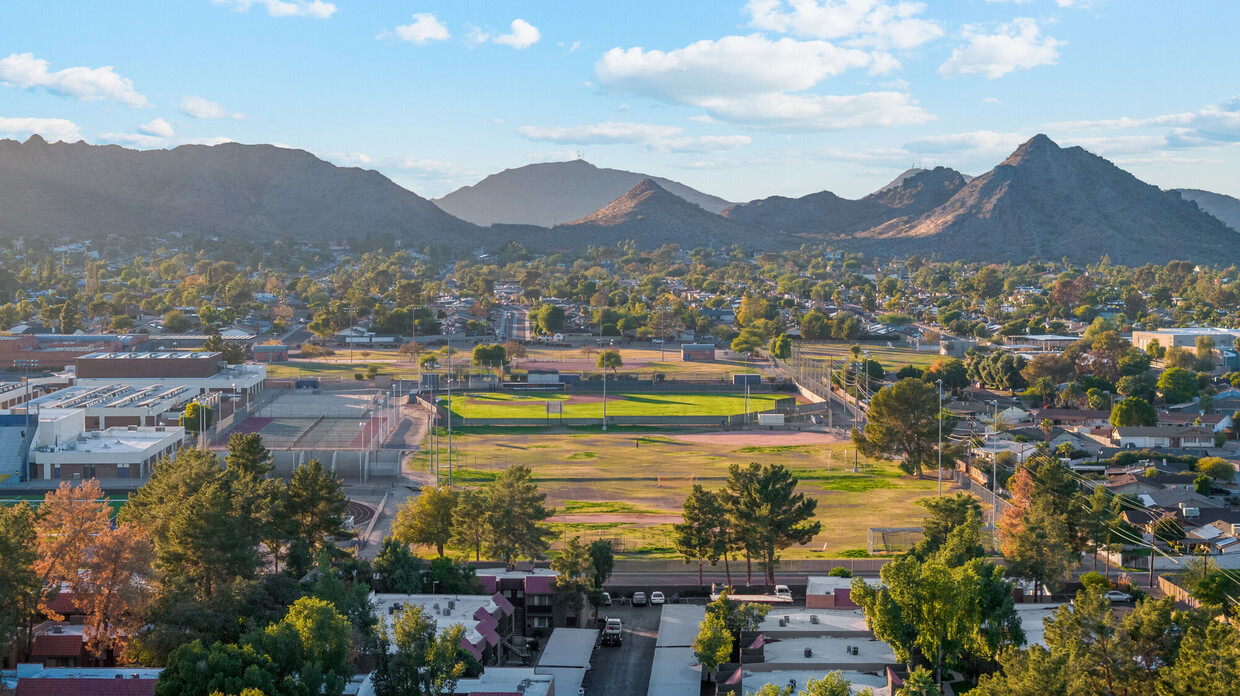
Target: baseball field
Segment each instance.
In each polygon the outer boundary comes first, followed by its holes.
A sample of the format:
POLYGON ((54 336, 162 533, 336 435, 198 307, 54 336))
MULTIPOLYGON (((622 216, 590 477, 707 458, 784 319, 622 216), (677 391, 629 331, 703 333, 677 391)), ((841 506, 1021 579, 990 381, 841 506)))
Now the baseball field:
MULTIPOLYGON (((565 418, 601 418, 603 414, 603 398, 602 394, 572 395, 555 393, 534 395, 521 395, 505 393, 474 393, 452 397, 452 411, 458 416, 468 419, 538 418, 547 415, 547 404, 561 405, 565 418)), ((726 416, 746 413, 746 397, 744 393, 621 393, 607 394, 606 407, 608 416, 726 416)), ((748 412, 753 413, 775 409, 777 400, 792 398, 790 394, 780 395, 765 393, 748 396, 748 412)), ((446 404, 446 397, 439 400, 446 404)))

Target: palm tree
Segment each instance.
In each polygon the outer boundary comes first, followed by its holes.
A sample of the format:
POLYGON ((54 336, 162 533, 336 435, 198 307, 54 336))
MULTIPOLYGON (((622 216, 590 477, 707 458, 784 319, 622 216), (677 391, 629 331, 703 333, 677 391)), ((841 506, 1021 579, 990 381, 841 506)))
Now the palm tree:
POLYGON ((1049 448, 1050 436, 1054 428, 1053 423, 1048 419, 1043 419, 1039 422, 1038 427, 1044 435, 1044 440, 1049 448))

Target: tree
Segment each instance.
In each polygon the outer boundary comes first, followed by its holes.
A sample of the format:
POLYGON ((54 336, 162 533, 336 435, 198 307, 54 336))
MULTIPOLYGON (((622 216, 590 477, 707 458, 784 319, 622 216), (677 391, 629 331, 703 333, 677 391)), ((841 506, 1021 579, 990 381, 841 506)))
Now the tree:
MULTIPOLYGON (((922 380, 906 378, 880 390, 872 397, 863 432, 854 428, 852 435, 853 442, 863 454, 870 457, 881 458, 901 457, 900 468, 907 473, 921 476, 925 468, 937 468, 940 404, 936 388, 922 380)), ((950 433, 953 424, 943 423, 943 432, 950 433)))
POLYGON ((22 502, 10 507, 0 506, 0 557, 6 560, 0 564, 0 653, 16 638, 20 627, 33 611, 43 586, 42 579, 35 569, 37 541, 34 510, 28 503, 22 502))
POLYGON ((1062 354, 1051 353, 1034 356, 1021 371, 1022 376, 1031 384, 1042 378, 1049 378, 1053 384, 1060 384, 1068 381, 1073 377, 1075 372, 1072 360, 1062 354))
POLYGON ((206 648, 200 640, 195 640, 173 650, 160 674, 154 690, 155 696, 212 696, 216 694, 241 694, 251 688, 269 696, 283 696, 289 692, 279 684, 275 666, 270 657, 257 651, 252 645, 242 646, 217 642, 206 648))
POLYGON ((454 693, 457 682, 465 673, 465 666, 458 653, 460 643, 464 636, 464 627, 458 623, 441 632, 437 630, 436 620, 419 605, 409 605, 395 616, 391 634, 381 622, 376 638, 367 650, 376 665, 372 675, 375 696, 437 695, 454 693))
POLYGON ((270 453, 263 444, 262 437, 257 433, 243 434, 235 433, 230 436, 228 443, 228 453, 225 458, 226 466, 242 475, 261 477, 271 472, 275 466, 270 453))
POLYGON ((734 352, 748 354, 756 352, 766 340, 764 336, 758 331, 752 328, 747 327, 740 332, 731 342, 730 347, 734 352))
POLYGON ((728 661, 732 652, 734 637, 725 625, 723 620, 720 616, 708 613, 702 623, 692 646, 694 656, 699 663, 708 680, 713 680, 713 676, 720 666, 728 661))
POLYGON ((1109 395, 1105 392, 1097 387, 1093 387, 1086 391, 1086 398, 1090 409, 1101 411, 1110 410, 1111 402, 1109 395))
POLYGON ((963 362, 955 358, 939 358, 927 369, 922 378, 927 382, 932 384, 942 379, 943 389, 956 392, 968 386, 969 382, 967 367, 963 362))
POLYGON ((934 680, 933 674, 923 667, 918 667, 909 674, 900 690, 897 692, 897 696, 940 696, 942 692, 934 680))
POLYGON ((563 308, 553 304, 544 304, 528 314, 532 327, 539 333, 554 333, 563 328, 565 320, 565 312, 563 308))
POLYGON ((610 540, 598 539, 588 544, 588 551, 591 561, 591 567, 594 590, 601 590, 613 572, 615 561, 612 543, 610 540))
POLYGON ((726 549, 719 531, 727 526, 726 511, 716 495, 695 483, 683 506, 683 523, 673 525, 673 539, 676 549, 682 556, 686 564, 696 560, 698 568, 699 585, 703 585, 703 563, 708 562, 714 566, 726 549))
POLYGON ((109 509, 97 480, 89 479, 76 487, 64 482, 54 491, 47 493, 39 509, 35 524, 37 539, 37 559, 33 567, 43 588, 57 588, 40 603, 39 609, 55 619, 58 615, 47 604, 63 584, 72 592, 81 587, 83 570, 88 566, 97 539, 109 531, 111 526, 109 509))
POLYGON ((311 459, 294 470, 285 495, 285 509, 293 528, 294 538, 305 543, 312 554, 327 536, 345 536, 349 533, 344 529, 344 518, 349 502, 342 489, 341 480, 333 474, 325 470, 317 459, 311 459))
POLYGON ((1157 425, 1157 415, 1153 406, 1143 399, 1133 396, 1129 396, 1113 406, 1110 415, 1110 423, 1116 427, 1127 427, 1140 426, 1151 427, 1157 425))
POLYGON ((1236 469, 1231 463, 1220 457, 1205 457, 1198 460, 1196 466, 1197 470, 1214 480, 1229 483, 1233 482, 1235 478, 1236 469))
POLYGON ((1204 625, 1192 627, 1184 636, 1174 663, 1160 670, 1156 687, 1158 696, 1188 696, 1192 694, 1221 694, 1233 690, 1240 673, 1240 634, 1232 625, 1210 622, 1204 625))
POLYGON ((388 536, 383 539, 381 549, 372 564, 373 577, 371 582, 376 592, 383 593, 414 594, 422 590, 421 561, 410 553, 408 546, 392 536, 388 536))
POLYGON ((548 538, 552 533, 542 524, 551 514, 544 504, 546 495, 540 492, 532 479, 532 471, 525 465, 513 465, 501 472, 487 488, 487 532, 485 544, 489 552, 512 568, 517 558, 521 556, 540 558, 549 545, 548 538))
POLYGON ((731 634, 738 636, 743 632, 749 632, 757 630, 762 624, 771 609, 771 605, 752 603, 739 603, 730 599, 728 591, 720 592, 720 598, 708 604, 706 608, 706 615, 716 617, 722 621, 724 626, 731 634))
POLYGON ((980 519, 953 531, 942 550, 924 561, 909 553, 884 566, 880 573, 884 584, 877 588, 861 579, 853 580, 852 598, 864 611, 867 624, 877 637, 891 645, 900 661, 910 664, 915 647, 933 663, 936 680, 941 682, 943 668, 969 669, 984 666, 995 658, 1005 646, 1023 644, 1024 638, 1011 594, 1011 585, 1005 580, 1002 568, 978 558, 961 562, 952 550, 961 546, 958 540, 980 531, 980 519))
POLYGON ((779 560, 779 551, 795 544, 806 544, 821 531, 821 523, 813 520, 817 501, 795 491, 798 480, 782 465, 760 465, 752 462, 745 472, 736 464, 730 465, 728 487, 737 507, 747 519, 746 543, 748 548, 757 554, 764 567, 767 583, 774 584, 774 572, 779 560))
POLYGON ((217 352, 221 353, 224 360, 229 364, 239 364, 245 361, 245 351, 243 347, 235 343, 226 342, 218 331, 213 331, 212 335, 203 343, 202 350, 206 352, 217 352))
POLYGON ((780 333, 772 339, 770 346, 770 351, 773 356, 780 359, 786 359, 790 356, 791 346, 791 340, 785 333, 780 333))
POLYGON ((1009 484, 1013 496, 1000 521, 1000 540, 1001 550, 1013 575, 1035 581, 1035 598, 1042 585, 1060 586, 1067 580, 1083 546, 1083 507, 1078 490, 1058 460, 1051 459, 1040 464, 1034 473, 1027 467, 1020 468, 1009 484))
POLYGON ((492 368, 498 370, 504 365, 508 363, 505 347, 503 345, 495 344, 483 345, 481 344, 474 347, 471 357, 471 364, 475 366, 492 368))
POLYGON ((613 350, 605 350, 598 354, 596 362, 597 367, 605 371, 611 368, 613 375, 617 374, 618 368, 624 365, 619 351, 613 350))
MULTIPOLYGON (((804 689, 798 692, 798 696, 853 696, 852 683, 845 679, 840 671, 827 672, 821 679, 810 679, 806 684, 804 689)), ((857 696, 873 696, 873 690, 867 687, 855 692, 857 696)))
POLYGON ((302 694, 340 694, 347 679, 351 624, 332 603, 316 597, 302 597, 295 601, 281 620, 245 638, 244 642, 253 646, 255 650, 271 657, 276 673, 282 677, 285 683, 294 682, 302 694))
POLYGON ((436 549, 438 556, 443 557, 445 547, 452 538, 453 522, 453 511, 457 502, 457 493, 453 489, 443 486, 423 488, 420 495, 406 501, 398 511, 396 520, 393 526, 393 535, 405 544, 430 546, 436 549))
POLYGON ((105 659, 110 653, 125 663, 132 660, 129 650, 130 642, 145 622, 146 611, 152 589, 150 581, 153 552, 150 544, 133 524, 110 528, 95 537, 88 560, 78 580, 70 583, 75 608, 85 615, 86 649, 98 659, 105 659))
POLYGON ((198 401, 192 401, 186 404, 184 411, 178 422, 189 434, 193 436, 212 426, 213 422, 213 408, 198 401))
POLYGON ((1165 402, 1170 404, 1186 403, 1198 394, 1198 382, 1196 374, 1190 370, 1177 367, 1171 367, 1163 372, 1157 382, 1157 388, 1163 395, 1165 402))
POLYGON ((164 315, 164 328, 171 333, 184 333, 190 328, 191 324, 190 320, 184 312, 180 310, 173 310, 164 315))
MULTIPOLYGON (((981 506, 977 499, 967 494, 960 493, 950 496, 924 498, 917 500, 917 504, 925 508, 928 514, 922 523, 924 535, 914 552, 917 556, 925 558, 937 552, 946 543, 951 532, 974 520, 980 523, 981 517, 981 506)), ((976 556, 981 557, 980 547, 976 556)))
POLYGON ((487 497, 484 491, 477 489, 462 489, 457 495, 457 501, 452 513, 450 544, 455 548, 473 552, 475 561, 479 561, 482 547, 486 537, 486 528, 487 497))
POLYGON ((584 596, 594 589, 594 577, 592 560, 586 545, 582 543, 579 537, 572 537, 565 545, 558 556, 551 561, 551 569, 557 573, 556 587, 565 597, 569 610, 579 614, 584 607, 584 596))

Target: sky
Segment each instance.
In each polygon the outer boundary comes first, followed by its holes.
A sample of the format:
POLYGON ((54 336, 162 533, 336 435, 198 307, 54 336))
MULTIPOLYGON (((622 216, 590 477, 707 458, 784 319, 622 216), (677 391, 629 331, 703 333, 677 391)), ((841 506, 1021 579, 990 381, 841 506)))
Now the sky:
POLYGON ((302 148, 337 164, 378 170, 418 194, 435 198, 506 168, 582 157, 595 164, 671 178, 732 201, 827 191, 858 198, 880 187, 910 166, 951 166, 973 176, 988 171, 1027 138, 1043 132, 1064 146, 1080 145, 1158 186, 1200 188, 1240 197, 1240 40, 1240 3, 1224 0, 961 0, 921 2, 894 0, 642 0, 569 2, 350 0, 173 0, 16 3, 0 3, 0 138, 76 141, 150 149, 232 141, 302 148))

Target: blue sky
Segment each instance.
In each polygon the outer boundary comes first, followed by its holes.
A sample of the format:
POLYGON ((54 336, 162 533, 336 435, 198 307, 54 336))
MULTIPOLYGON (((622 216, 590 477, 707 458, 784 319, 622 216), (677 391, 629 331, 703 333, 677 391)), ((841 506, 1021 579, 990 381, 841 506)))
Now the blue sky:
POLYGON ((349 0, 208 0, 75 2, 44 1, 0 5, 0 137, 24 139, 33 131, 51 139, 155 148, 230 140, 304 148, 338 164, 374 168, 422 195, 436 197, 502 169, 584 155, 592 163, 670 177, 734 201, 828 190, 855 198, 876 189, 915 162, 982 174, 1035 132, 1088 148, 1158 186, 1203 188, 1240 197, 1240 75, 1239 4, 1220 0, 1180 3, 1134 0, 1064 0, 909 2, 894 0, 791 0, 560 2, 349 0))

